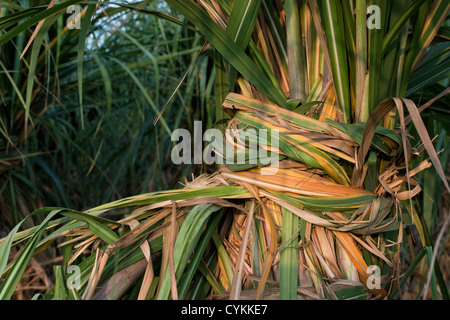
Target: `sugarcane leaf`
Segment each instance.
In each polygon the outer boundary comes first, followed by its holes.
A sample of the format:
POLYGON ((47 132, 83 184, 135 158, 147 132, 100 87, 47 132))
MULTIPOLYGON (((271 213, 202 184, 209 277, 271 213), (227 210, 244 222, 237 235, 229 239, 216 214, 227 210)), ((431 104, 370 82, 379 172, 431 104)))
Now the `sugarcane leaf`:
MULTIPOLYGON (((174 253, 173 251, 176 279, 179 281, 184 271, 188 261, 198 242, 203 231, 203 229, 209 218, 212 213, 220 209, 222 207, 212 204, 203 204, 193 207, 184 220, 178 233, 174 247, 174 253)), ((170 282, 170 273, 168 269, 162 281, 162 284, 158 296, 158 300, 165 300, 169 298, 171 285, 170 282)))
MULTIPOLYGON (((115 58, 111 58, 115 61, 128 73, 131 78, 135 83, 140 90, 143 95, 148 103, 152 108, 155 111, 156 115, 160 115, 160 111, 157 106, 155 102, 151 97, 139 78, 129 69, 125 63, 115 58)), ((172 131, 163 117, 160 117, 159 119, 163 125, 164 129, 166 130, 167 134, 172 135, 172 131)))
POLYGON ((238 70, 252 83, 267 95, 271 99, 280 106, 286 108, 290 108, 280 88, 276 88, 272 82, 267 77, 255 64, 251 58, 234 42, 232 38, 211 19, 207 14, 191 1, 171 0, 166 1, 175 9, 180 12, 197 27, 197 28, 208 40, 224 57, 232 66, 238 70))
POLYGON ((21 10, 17 12, 11 13, 5 16, 0 18, 0 29, 5 29, 16 23, 17 23, 26 18, 30 18, 31 17, 35 14, 39 13, 43 11, 48 7, 46 6, 37 6, 35 7, 29 8, 21 10))
POLYGON ((298 274, 298 250, 297 246, 298 242, 299 217, 290 212, 284 208, 282 208, 282 230, 281 234, 283 247, 280 251, 280 299, 285 300, 297 300, 298 274))
MULTIPOLYGON (((233 6, 227 24, 226 32, 234 41, 240 47, 245 50, 252 34, 262 0, 244 0, 240 1, 236 1, 233 6)), ((237 70, 232 68, 229 73, 229 87, 233 89, 236 80, 237 70)))
POLYGON ((343 119, 345 123, 350 122, 351 118, 350 91, 348 72, 346 44, 342 9, 338 2, 330 0, 320 0, 324 29, 330 54, 331 66, 336 93, 343 119))
POLYGON ((188 24, 176 18, 158 11, 149 9, 142 6, 138 6, 134 4, 129 4, 116 2, 106 1, 102 1, 103 4, 109 4, 120 7, 120 9, 129 9, 146 15, 153 16, 158 18, 172 23, 183 27, 184 28, 197 32, 195 28, 188 24))
POLYGON ((98 236, 103 240, 108 243, 112 243, 118 240, 118 236, 108 227, 105 225, 112 223, 116 224, 116 223, 106 219, 89 215, 85 213, 73 211, 63 211, 62 214, 70 218, 81 221, 86 222, 89 228, 92 232, 98 236))
POLYGON ((10 250, 12 246, 13 240, 14 242, 14 237, 21 226, 21 222, 13 228, 5 239, 0 247, 0 277, 2 276, 8 262, 10 250))
POLYGON ((287 195, 283 193, 273 193, 278 195, 281 198, 283 198, 292 203, 298 205, 315 210, 320 211, 346 211, 359 208, 367 205, 371 203, 375 196, 374 194, 366 194, 355 196, 329 197, 312 197, 292 195, 287 195))
POLYGON ((207 227, 200 240, 195 250, 192 258, 186 268, 186 270, 180 282, 179 287, 179 296, 181 300, 186 294, 188 290, 195 273, 198 269, 199 265, 214 231, 217 227, 223 214, 217 214, 207 223, 207 227))
MULTIPOLYGON (((0 286, 0 300, 9 300, 13 294, 16 287, 21 278, 23 273, 37 246, 38 245, 43 233, 46 229, 48 223, 54 216, 60 212, 60 210, 55 210, 50 212, 42 222, 34 234, 30 239, 14 262, 12 264, 3 282, 0 286)), ((9 241, 2 244, 0 257, 3 259, 8 256, 11 246, 11 241, 9 241)), ((23 223, 28 217, 44 212, 49 211, 45 209, 34 212, 22 221, 23 223)), ((13 232, 9 233, 14 235, 17 230, 16 228, 13 232)), ((3 265, 5 261, 0 261, 3 265)))
POLYGON ((418 0, 414 0, 416 1, 411 2, 408 8, 407 7, 403 13, 402 13, 400 17, 395 23, 395 24, 384 37, 382 47, 382 53, 386 50, 388 46, 398 34, 401 28, 402 29, 405 24, 411 17, 420 7, 423 3, 423 1, 418 0))
POLYGON ((341 300, 366 300, 367 298, 367 289, 363 286, 353 286, 351 287, 342 289, 334 291, 334 293, 340 301, 341 300))
POLYGON ((57 13, 61 13, 64 10, 71 5, 74 5, 86 1, 84 0, 69 0, 59 4, 58 4, 46 10, 40 12, 32 17, 31 18, 31 13, 36 11, 27 11, 25 17, 30 17, 30 18, 0 36, 0 47, 5 43, 35 24, 42 20, 47 18, 57 13))
MULTIPOLYGON (((377 150, 382 152, 387 155, 391 155, 392 149, 381 137, 382 136, 394 141, 397 145, 401 145, 401 139, 400 135, 392 130, 379 126, 376 129, 376 133, 373 138, 371 147, 377 150)), ((355 142, 361 145, 364 131, 365 127, 365 123, 351 124, 346 124, 340 123, 331 119, 326 119, 327 123, 340 130, 346 133, 355 140, 355 142)))
POLYGON ((409 79, 408 86, 405 96, 408 97, 425 87, 429 86, 439 81, 450 77, 450 45, 447 41, 430 48, 423 60, 419 64, 409 79))
MULTIPOLYGON (((26 103, 25 112, 25 128, 27 128, 27 122, 30 115, 30 111, 32 95, 34 83, 34 78, 36 71, 38 59, 39 54, 43 40, 52 24, 57 20, 57 16, 52 16, 45 20, 35 37, 33 43, 31 55, 30 60, 26 91, 25 99, 26 103)), ((1 44, 1 37, 0 42, 1 44)))
POLYGON ((81 18, 81 28, 78 35, 77 56, 77 67, 78 89, 78 97, 80 109, 81 119, 81 125, 84 130, 83 98, 83 83, 84 55, 86 46, 85 44, 88 31, 91 24, 91 21, 96 11, 96 4, 88 4, 85 10, 85 14, 81 18))
POLYGON ((65 279, 63 275, 63 270, 61 266, 54 266, 53 271, 54 269, 55 279, 54 294, 53 299, 56 300, 66 300, 67 296, 65 284, 66 283, 65 279))

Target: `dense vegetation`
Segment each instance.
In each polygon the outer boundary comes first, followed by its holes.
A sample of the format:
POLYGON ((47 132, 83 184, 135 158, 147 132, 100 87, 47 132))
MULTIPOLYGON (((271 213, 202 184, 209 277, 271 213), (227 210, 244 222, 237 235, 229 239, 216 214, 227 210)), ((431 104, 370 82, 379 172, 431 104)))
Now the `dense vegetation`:
MULTIPOLYGON (((0 299, 21 298, 26 287, 42 288, 36 299, 203 299, 207 298, 354 299, 382 298, 399 299, 448 299, 448 204, 449 189, 446 172, 448 161, 450 45, 448 21, 449 1, 309 0, 202 0, 132 1, 119 3, 73 0, 55 1, 1 1, 0 22, 0 101, 3 106, 0 116, 0 217, 2 237, 0 251, 0 299), (280 165, 278 171, 263 175, 264 158, 251 159, 243 166, 175 165, 171 160, 171 133, 180 127, 192 132, 195 120, 201 120, 204 128, 226 129, 279 129, 281 142, 276 146, 258 139, 259 146, 271 151, 280 165), (66 24, 72 17, 69 5, 81 7, 78 29, 66 24), (370 265, 381 271, 380 286, 371 286, 370 265), (74 265, 80 273, 76 286, 69 285, 74 265)), ((249 157, 249 140, 236 151, 249 157)))

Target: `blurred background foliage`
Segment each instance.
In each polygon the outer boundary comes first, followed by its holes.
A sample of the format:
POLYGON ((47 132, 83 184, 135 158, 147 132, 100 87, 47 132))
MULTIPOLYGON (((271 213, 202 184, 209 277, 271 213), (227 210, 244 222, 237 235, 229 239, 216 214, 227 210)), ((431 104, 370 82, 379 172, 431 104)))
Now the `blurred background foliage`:
MULTIPOLYGON (((48 31, 35 40, 21 60, 20 56, 33 34, 33 28, 0 47, 1 66, 0 75, 0 204, 2 225, 14 226, 28 214, 43 205, 69 207, 81 210, 130 195, 178 187, 180 178, 193 170, 188 166, 174 166, 170 160, 171 132, 174 128, 184 127, 190 130, 195 119, 214 121, 216 107, 211 98, 213 71, 208 54, 199 55, 204 40, 195 32, 178 24, 153 16, 151 12, 168 13, 169 9, 163 1, 146 0, 133 4, 135 9, 104 3, 98 8, 93 4, 82 4, 82 8, 97 9, 87 29, 68 29, 66 25, 70 12, 59 17, 56 22, 48 26, 48 31), (32 80, 31 98, 29 102, 29 120, 25 120, 29 74, 32 80), (165 105, 164 113, 157 123, 153 123, 165 105)), ((45 8, 49 1, 1 1, 1 17, 28 8, 45 8)))

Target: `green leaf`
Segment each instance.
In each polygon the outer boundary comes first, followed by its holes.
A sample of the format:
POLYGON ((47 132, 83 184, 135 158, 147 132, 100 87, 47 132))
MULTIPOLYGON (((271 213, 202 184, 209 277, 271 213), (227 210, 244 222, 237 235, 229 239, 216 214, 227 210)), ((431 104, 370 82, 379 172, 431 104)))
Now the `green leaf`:
MULTIPOLYGON (((261 4, 261 0, 243 0, 235 2, 231 11, 228 21, 226 32, 241 49, 245 50, 251 37, 261 4)), ((234 88, 237 73, 236 69, 232 68, 229 74, 229 80, 230 88, 234 88)))
MULTIPOLYGON (((49 29, 53 23, 57 20, 58 16, 52 16, 45 21, 34 39, 31 54, 28 75, 25 100, 26 98, 25 117, 25 124, 28 121, 30 113, 31 102, 33 90, 33 86, 35 81, 34 77, 36 72, 37 64, 42 42, 46 36, 49 29)), ((0 44, 1 42, 1 36, 0 38, 0 44)))
POLYGON ((196 26, 196 27, 208 40, 224 57, 227 60, 253 84, 263 92, 278 105, 285 108, 289 108, 286 98, 279 87, 275 87, 273 83, 268 78, 255 64, 239 46, 233 40, 226 32, 222 29, 202 10, 197 5, 190 1, 182 0, 167 0, 168 4, 181 13, 196 26))
POLYGON ((55 266, 53 267, 55 278, 54 293, 53 300, 66 300, 67 298, 65 283, 66 283, 65 278, 63 274, 63 270, 61 266, 55 266))
POLYGON ((273 193, 286 200, 300 207, 304 207, 323 212, 324 211, 331 211, 329 212, 338 211, 344 211, 353 210, 370 204, 375 197, 375 194, 368 194, 356 196, 316 198, 307 196, 287 195, 283 193, 273 192, 273 193))
MULTIPOLYGON (((158 116, 160 112, 156 104, 149 94, 142 83, 136 75, 121 61, 115 58, 112 58, 112 60, 116 61, 129 75, 135 83, 142 93, 146 100, 155 112, 158 116)), ((168 135, 172 136, 172 131, 168 125, 165 119, 161 116, 159 119, 161 122, 168 135)))
MULTIPOLYGON (((391 147, 384 141, 382 137, 384 137, 393 141, 398 145, 401 145, 401 137, 399 134, 392 130, 378 126, 376 130, 376 135, 374 135, 372 142, 371 147, 377 150, 382 152, 387 155, 391 155, 391 147)), ((346 133, 353 138, 355 142, 361 145, 365 126, 365 123, 353 124, 343 124, 327 118, 327 123, 336 128, 346 133)))
POLYGON ((0 18, 0 29, 4 30, 16 23, 18 23, 25 18, 29 18, 35 14, 43 11, 48 7, 46 6, 37 6, 35 7, 29 8, 16 12, 12 13, 0 18))
POLYGON ((340 301, 341 300, 366 300, 368 295, 366 287, 362 286, 354 286, 350 287, 334 291, 334 293, 340 301))
MULTIPOLYGON (((130 4, 120 3, 116 2, 102 1, 102 4, 110 4, 116 6, 120 6, 122 10, 123 9, 126 8, 146 15, 153 16, 158 18, 175 24, 181 26, 185 28, 194 31, 198 31, 190 25, 180 20, 168 15, 162 13, 158 11, 152 10, 135 4, 130 4)), ((141 1, 144 2, 146 1, 141 1)))
POLYGON ((57 13, 60 13, 65 10, 69 6, 84 2, 86 0, 69 0, 57 5, 56 5, 49 9, 43 11, 31 17, 35 11, 30 10, 23 14, 21 18, 32 17, 17 26, 8 31, 0 36, 0 46, 7 42, 33 25, 44 19, 45 19, 57 13))
POLYGON ((298 264, 299 254, 298 243, 298 239, 299 217, 290 212, 284 208, 282 208, 282 228, 281 232, 282 242, 282 248, 280 248, 280 300, 297 300, 298 272, 299 267, 298 264))
POLYGON ((445 42, 430 48, 423 60, 419 63, 416 69, 411 76, 408 83, 408 88, 405 94, 406 98, 419 91, 423 88, 431 85, 439 81, 450 77, 450 46, 449 42, 445 42))
MULTIPOLYGON (((436 275, 435 268, 433 268, 433 269, 431 272, 431 278, 430 282, 432 298, 434 300, 438 300, 438 295, 436 281, 436 275)), ((428 257, 429 267, 430 269, 432 261, 433 257, 433 248, 429 246, 428 245, 425 249, 428 257)))
MULTIPOLYGON (((175 275, 178 283, 184 271, 188 261, 197 245, 197 244, 204 229, 204 227, 212 213, 220 209, 222 207, 212 204, 201 204, 193 207, 184 220, 179 231, 174 247, 173 256, 174 254, 175 275)), ((168 300, 170 293, 170 266, 168 266, 158 296, 158 300, 168 300)))
POLYGON ((330 54, 331 65, 335 89, 341 112, 345 123, 350 122, 351 118, 350 91, 348 72, 347 54, 346 47, 346 42, 344 29, 342 9, 337 1, 331 0, 323 0, 320 2, 322 10, 324 29, 330 54))
MULTIPOLYGON (((55 210, 50 212, 42 222, 39 227, 13 263, 4 280, 0 287, 0 300, 9 300, 13 294, 16 287, 21 278, 23 273, 37 246, 45 230, 47 225, 52 218, 62 210, 55 210)), ((7 259, 11 248, 11 241, 18 229, 16 226, 10 233, 8 236, 8 241, 4 242, 0 250, 1 265, 4 267, 4 259, 7 259)), ((18 227, 27 219, 30 217, 46 211, 48 209, 42 209, 34 212, 18 224, 18 227)))
POLYGON ((187 266, 182 279, 179 285, 179 297, 182 301, 188 290, 195 273, 198 271, 199 264, 200 264, 208 244, 209 244, 213 233, 217 228, 223 214, 216 214, 213 218, 209 220, 205 231, 196 247, 192 258, 187 266))
POLYGON ((297 99, 306 100, 307 76, 306 78, 305 69, 306 65, 304 48, 302 45, 300 15, 299 8, 297 0, 285 0, 286 12, 286 25, 287 43, 288 65, 289 87, 290 99, 297 99))
POLYGON ((114 242, 118 240, 118 236, 110 228, 105 225, 108 224, 118 224, 113 221, 98 217, 90 215, 85 213, 73 211, 64 211, 60 213, 70 218, 80 221, 86 222, 90 230, 99 237, 103 240, 109 244, 114 242))
POLYGON ((86 46, 85 44, 88 31, 91 24, 91 20, 96 10, 96 4, 88 4, 86 10, 85 14, 81 18, 81 28, 78 35, 77 63, 78 92, 78 97, 80 108, 81 126, 83 130, 84 128, 83 100, 83 70, 84 54, 86 46))
POLYGON ((412 2, 411 2, 410 6, 401 14, 400 18, 395 21, 395 24, 384 37, 382 45, 382 52, 383 54, 386 50, 388 46, 398 34, 399 32, 404 26, 412 16, 419 8, 424 2, 425 1, 420 0, 416 0, 412 2))

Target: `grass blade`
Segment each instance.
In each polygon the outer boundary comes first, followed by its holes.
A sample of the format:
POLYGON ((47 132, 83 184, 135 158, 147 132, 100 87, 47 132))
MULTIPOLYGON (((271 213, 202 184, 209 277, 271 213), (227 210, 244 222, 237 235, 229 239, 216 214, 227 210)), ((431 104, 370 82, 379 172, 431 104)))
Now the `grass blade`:
POLYGON ((92 4, 88 4, 86 8, 80 13, 81 19, 81 28, 78 35, 77 66, 78 90, 78 97, 80 109, 81 125, 82 129, 84 129, 84 124, 83 101, 83 69, 84 55, 86 46, 85 44, 88 31, 89 27, 90 27, 92 18, 96 11, 96 5, 92 4))
MULTIPOLYGON (((21 277, 39 242, 50 220, 57 214, 62 210, 54 210, 49 213, 40 225, 35 234, 33 235, 20 254, 13 263, 4 280, 0 287, 0 300, 9 300, 13 294, 16 287, 21 278, 21 277)), ((4 259, 7 253, 9 253, 11 242, 9 241, 3 244, 1 249, 2 253, 0 256, 4 259)), ((28 217, 35 215, 45 210, 40 210, 42 211, 35 212, 28 217)))
POLYGON ((324 29, 330 54, 331 66, 336 93, 344 123, 351 122, 350 88, 349 83, 347 57, 344 27, 342 19, 342 10, 338 2, 331 0, 322 0, 320 3, 322 8, 324 29))
MULTIPOLYGON (((37 14, 0 36, 0 46, 7 42, 33 25, 44 19, 45 19, 57 13, 60 13, 70 6, 83 2, 87 0, 69 0, 59 4, 58 4, 51 8, 43 11, 37 14)), ((34 11, 29 10, 26 15, 22 15, 21 19, 28 16, 29 18, 33 13, 34 11)))
MULTIPOLYGON (((175 275, 176 279, 180 279, 184 271, 188 261, 203 231, 203 228, 212 213, 220 209, 220 207, 216 205, 206 204, 198 205, 193 208, 186 217, 181 226, 175 243, 174 252, 175 275)), ((170 294, 170 272, 166 272, 165 276, 162 280, 162 284, 157 299, 160 300, 165 300, 169 298, 170 294)))
POLYGON ((290 212, 284 208, 282 208, 282 220, 283 222, 281 234, 282 248, 280 248, 280 300, 297 300, 298 272, 298 235, 299 217, 290 212))
POLYGON ((276 88, 273 84, 267 77, 255 64, 239 46, 230 38, 226 32, 213 22, 211 18, 191 1, 171 0, 166 0, 170 5, 181 13, 196 26, 199 30, 222 55, 238 70, 251 82, 263 92, 272 100, 280 106, 285 108, 289 108, 286 98, 280 88, 276 88))
MULTIPOLYGON (((231 11, 226 30, 227 34, 244 50, 246 49, 255 25, 262 0, 243 0, 235 2, 231 11)), ((230 89, 234 88, 237 73, 236 69, 231 69, 229 75, 229 79, 230 89)))
POLYGON ((306 99, 306 79, 302 68, 306 65, 303 59, 304 55, 301 36, 301 27, 299 15, 298 0, 286 0, 286 21, 287 45, 288 65, 289 85, 290 99, 299 99, 304 102, 306 99))

